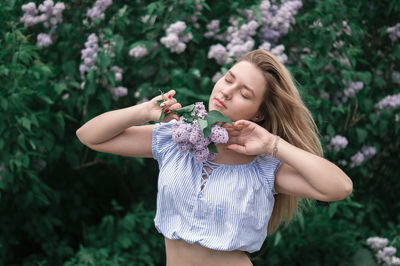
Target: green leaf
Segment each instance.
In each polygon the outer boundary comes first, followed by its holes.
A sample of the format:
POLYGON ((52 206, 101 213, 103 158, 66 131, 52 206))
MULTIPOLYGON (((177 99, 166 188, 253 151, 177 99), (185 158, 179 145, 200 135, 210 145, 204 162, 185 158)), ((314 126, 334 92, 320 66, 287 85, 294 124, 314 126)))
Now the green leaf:
POLYGON ((185 113, 189 113, 189 114, 193 111, 194 107, 194 104, 192 104, 181 108, 177 110, 176 111, 177 114, 179 115, 183 115, 185 113))
POLYGON ((207 114, 206 119, 208 123, 207 127, 203 130, 203 135, 206 139, 211 133, 211 129, 214 124, 219 122, 223 122, 231 124, 233 124, 231 120, 223 115, 218 111, 216 110, 212 110, 207 114))
POLYGON ((278 232, 274 235, 276 235, 275 238, 274 242, 274 246, 277 246, 281 240, 282 236, 280 232, 278 232))
POLYGON ((208 145, 208 149, 210 153, 218 153, 218 151, 216 145, 213 143, 211 143, 208 145))
POLYGON ((199 119, 201 118, 197 119, 199 125, 203 136, 204 138, 204 135, 203 130, 207 127, 208 123, 207 120, 203 119, 199 119))
POLYGON ((22 124, 22 126, 29 130, 31 130, 31 121, 25 117, 23 117, 20 119, 20 123, 22 124))
POLYGON ((367 137, 368 133, 366 130, 359 128, 357 128, 356 131, 358 137, 358 141, 359 143, 363 143, 367 137))
POLYGON ((164 102, 163 100, 158 100, 157 103, 158 106, 162 105, 160 104, 164 102))
POLYGON ((162 111, 160 117, 159 121, 157 122, 163 122, 161 121, 165 118, 165 114, 164 111, 162 111))

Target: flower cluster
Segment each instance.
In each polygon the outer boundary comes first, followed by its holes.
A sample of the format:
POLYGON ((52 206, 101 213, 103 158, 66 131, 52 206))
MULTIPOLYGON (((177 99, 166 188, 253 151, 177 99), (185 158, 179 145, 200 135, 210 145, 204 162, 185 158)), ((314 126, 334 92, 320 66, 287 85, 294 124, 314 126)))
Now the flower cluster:
POLYGON ((399 38, 400 40, 400 23, 397 23, 397 24, 391 27, 387 28, 387 33, 388 33, 390 38, 393 42, 398 40, 399 38))
POLYGON ((92 8, 89 9, 86 14, 92 21, 96 19, 104 19, 105 16, 104 11, 112 4, 112 0, 97 0, 92 8))
POLYGON ((117 101, 119 98, 120 97, 126 96, 128 94, 128 90, 127 88, 122 86, 119 86, 114 88, 112 87, 109 88, 109 89, 112 95, 113 99, 113 100, 117 101))
POLYGON ((393 71, 391 77, 393 83, 400 85, 400 72, 396 71, 393 71))
POLYGON ((387 246, 388 242, 389 242, 387 238, 375 237, 369 237, 366 242, 367 242, 368 246, 375 251, 377 251, 376 257, 377 257, 378 264, 385 263, 388 265, 400 265, 400 258, 396 257, 395 255, 397 251, 396 247, 391 246, 387 246))
POLYGON ((346 89, 342 92, 338 92, 335 94, 334 101, 336 104, 341 105, 346 102, 347 102, 349 98, 354 98, 357 93, 364 87, 364 83, 360 81, 355 82, 351 80, 349 82, 343 81, 343 82, 346 87, 346 89))
POLYGON ((332 138, 330 142, 327 146, 327 149, 330 150, 334 149, 334 150, 338 152, 340 150, 346 148, 347 144, 348 146, 348 141, 346 137, 340 135, 336 135, 336 136, 332 138))
POLYGON ((250 36, 254 36, 259 25, 255 20, 250 20, 252 21, 242 25, 239 29, 238 21, 231 18, 230 20, 231 24, 223 35, 223 39, 228 42, 226 47, 221 44, 212 45, 209 50, 208 57, 210 59, 214 58, 218 64, 223 65, 232 62, 234 58, 238 58, 247 52, 251 50, 254 46, 254 39, 250 36))
POLYGON ((350 167, 354 168, 355 167, 360 165, 365 161, 371 159, 376 153, 376 148, 372 146, 363 146, 361 150, 351 157, 351 162, 350 167))
POLYGON ((276 43, 280 37, 287 34, 291 25, 295 23, 294 15, 298 14, 298 10, 302 7, 302 2, 299 0, 294 0, 284 1, 279 7, 276 3, 271 4, 269 0, 263 0, 260 5, 261 14, 262 18, 261 37, 263 41, 267 41, 272 43, 276 43))
POLYGON ((97 56, 99 49, 98 42, 98 38, 96 34, 92 33, 93 34, 90 34, 86 42, 85 43, 85 47, 86 48, 81 51, 81 59, 82 59, 84 63, 80 65, 79 70, 80 70, 81 78, 84 79, 85 74, 89 69, 93 67, 96 60, 97 60, 97 56))
POLYGON ((391 95, 386 96, 386 97, 381 100, 376 104, 376 108, 380 110, 387 109, 391 110, 396 108, 400 106, 400 92, 399 94, 391 95))
POLYGON ((147 51, 146 47, 144 47, 140 45, 138 46, 137 46, 133 48, 129 51, 129 55, 139 59, 147 55, 148 51, 147 51))
POLYGON ((119 67, 115 65, 116 66, 111 67, 111 69, 115 74, 115 80, 117 81, 121 81, 122 79, 122 69, 119 67))
POLYGON ((39 23, 43 23, 44 27, 47 28, 51 27, 49 33, 39 33, 37 37, 37 46, 46 47, 52 44, 52 38, 51 38, 55 31, 58 23, 62 22, 62 13, 65 8, 65 4, 63 2, 59 2, 55 6, 53 0, 45 0, 42 5, 41 3, 37 10, 36 5, 33 1, 21 6, 21 8, 24 12, 24 14, 20 21, 23 22, 25 27, 29 27, 39 23), (43 13, 38 16, 38 10, 43 13))
POLYGON ((178 53, 183 53, 186 48, 186 43, 190 41, 193 37, 192 33, 190 32, 186 33, 188 34, 184 34, 186 27, 186 23, 182 21, 177 21, 169 26, 166 31, 167 35, 161 38, 161 43, 165 45, 171 52, 178 53))
MULTIPOLYGON (((182 153, 189 151, 191 151, 194 157, 197 162, 202 163, 208 160, 213 160, 215 157, 215 153, 211 153, 208 147, 211 143, 217 144, 220 143, 227 143, 229 137, 226 129, 216 124, 211 127, 211 133, 208 137, 204 138, 202 132, 201 128, 197 119, 194 120, 189 124, 183 116, 173 125, 172 139, 177 143, 179 151, 182 153)), ((207 114, 206 110, 202 102, 197 102, 191 114, 191 117, 198 118, 204 118, 207 114)))

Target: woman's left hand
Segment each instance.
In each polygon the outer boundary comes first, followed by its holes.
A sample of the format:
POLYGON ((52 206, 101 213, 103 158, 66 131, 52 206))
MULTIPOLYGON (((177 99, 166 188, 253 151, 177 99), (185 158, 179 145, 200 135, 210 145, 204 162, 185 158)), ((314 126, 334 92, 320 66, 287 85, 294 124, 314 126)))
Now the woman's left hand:
POLYGON ((256 155, 266 153, 270 154, 270 147, 273 140, 273 134, 272 134, 262 127, 253 122, 246 120, 239 120, 234 122, 233 126, 226 124, 225 128, 227 129, 229 136, 228 146, 226 148, 243 154, 250 155, 256 155))

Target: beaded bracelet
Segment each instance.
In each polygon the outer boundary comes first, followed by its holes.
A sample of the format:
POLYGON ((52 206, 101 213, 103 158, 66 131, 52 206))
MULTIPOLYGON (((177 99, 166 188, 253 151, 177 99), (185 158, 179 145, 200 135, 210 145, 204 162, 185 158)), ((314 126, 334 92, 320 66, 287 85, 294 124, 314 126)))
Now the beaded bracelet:
POLYGON ((275 157, 276 159, 276 155, 278 151, 277 145, 280 137, 277 135, 276 135, 273 146, 272 153, 272 157, 275 157))

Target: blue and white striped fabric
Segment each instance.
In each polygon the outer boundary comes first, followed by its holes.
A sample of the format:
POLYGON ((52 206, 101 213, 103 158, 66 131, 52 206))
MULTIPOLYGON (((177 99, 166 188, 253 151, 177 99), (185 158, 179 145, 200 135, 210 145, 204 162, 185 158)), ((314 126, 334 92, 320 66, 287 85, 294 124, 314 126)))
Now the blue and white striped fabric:
POLYGON ((282 162, 269 156, 257 156, 251 163, 239 165, 226 165, 209 162, 203 164, 196 162, 191 153, 181 154, 172 138, 172 126, 177 120, 173 120, 168 123, 156 124, 153 131, 152 140, 152 150, 154 158, 158 161, 160 171, 158 182, 157 205, 156 215, 154 220, 157 230, 169 239, 180 239, 190 243, 197 243, 210 249, 227 251, 238 250, 252 252, 259 251, 267 235, 267 228, 274 204, 274 182, 275 174, 282 162), (206 174, 204 169, 208 169, 208 179, 206 174))

